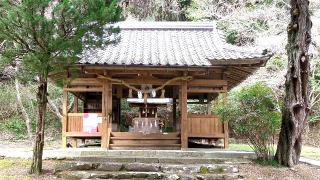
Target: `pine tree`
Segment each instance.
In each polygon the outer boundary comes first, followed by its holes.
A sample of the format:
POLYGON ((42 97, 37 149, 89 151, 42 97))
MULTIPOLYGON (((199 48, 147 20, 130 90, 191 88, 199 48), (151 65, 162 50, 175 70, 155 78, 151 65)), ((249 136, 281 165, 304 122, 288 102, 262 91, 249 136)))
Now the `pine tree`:
POLYGON ((44 135, 45 119, 47 100, 47 92, 48 74, 56 72, 61 72, 63 67, 69 66, 73 66, 78 59, 79 55, 87 48, 93 48, 103 46, 106 42, 106 36, 110 35, 115 29, 104 26, 109 22, 113 22, 118 21, 121 13, 116 0, 0 0, 0 39, 3 40, 3 49, 1 49, 1 62, 9 62, 15 60, 21 60, 24 73, 31 74, 37 78, 38 87, 37 92, 37 114, 35 140, 33 152, 33 158, 30 173, 41 173, 42 169, 42 158, 44 142, 44 135))

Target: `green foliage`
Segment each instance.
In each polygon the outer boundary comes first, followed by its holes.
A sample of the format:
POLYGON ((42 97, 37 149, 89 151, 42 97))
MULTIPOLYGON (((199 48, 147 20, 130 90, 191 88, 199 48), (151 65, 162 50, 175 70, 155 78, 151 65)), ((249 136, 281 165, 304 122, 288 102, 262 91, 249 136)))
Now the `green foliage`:
POLYGON ((250 24, 252 25, 249 25, 254 29, 259 31, 268 30, 269 26, 268 25, 268 20, 264 19, 258 19, 254 22, 250 24))
POLYGON ((12 89, 11 82, 9 82, 5 84, 1 84, 0 82, 0 121, 2 121, 10 117, 11 115, 16 113, 16 106, 15 108, 16 98, 15 91, 12 89))
POLYGON ((108 22, 119 20, 120 10, 117 5, 117 1, 93 0, 66 0, 53 3, 49 0, 36 0, 16 1, 13 3, 9 0, 1 0, 0 12, 1 16, 0 27, 0 38, 8 45, 1 51, 0 61, 7 62, 21 58, 23 63, 22 70, 33 76, 39 75, 46 79, 49 72, 61 71, 66 65, 72 65, 78 60, 78 55, 82 53, 84 49, 99 47, 107 43, 106 40, 107 32, 113 32, 114 29, 106 29, 104 25, 108 22))
POLYGON ((235 30, 230 30, 226 32, 226 42, 232 44, 236 44, 237 40, 239 37, 239 33, 235 30))
POLYGON ((310 115, 308 118, 309 122, 311 123, 315 123, 320 121, 320 110, 319 112, 320 106, 320 64, 320 58, 318 57, 314 58, 313 58, 311 62, 311 72, 310 83, 311 87, 310 98, 311 110, 310 115))
MULTIPOLYGON (((8 133, 15 136, 11 138, 17 139, 26 138, 26 129, 24 129, 26 126, 24 119, 20 110, 18 107, 15 86, 14 82, 10 81, 0 85, 0 127, 1 131, 9 132, 8 133)), ((28 83, 26 84, 20 84, 20 88, 21 98, 23 105, 28 115, 31 120, 32 129, 35 130, 36 124, 36 83, 28 83)), ((47 132, 50 132, 50 136, 53 135, 60 135, 61 131, 61 125, 60 120, 57 116, 49 105, 48 110, 50 111, 46 113, 46 128, 47 132)), ((48 83, 48 92, 50 99, 58 108, 62 107, 62 90, 58 87, 51 83, 48 83)))
POLYGON ((26 137, 26 125, 24 121, 18 116, 14 116, 10 118, 4 123, 4 127, 8 130, 15 133, 16 137, 19 139, 27 138, 26 137))
POLYGON ((285 69, 287 63, 287 59, 284 57, 280 55, 276 55, 272 57, 268 62, 266 66, 267 70, 270 71, 279 71, 285 69))
POLYGON ((206 174, 210 173, 209 169, 207 167, 203 166, 201 166, 200 169, 200 174, 206 174))
POLYGON ((188 112, 196 114, 202 114, 207 112, 207 104, 189 104, 187 105, 188 111, 188 112))
POLYGON ((280 118, 281 116, 279 103, 274 94, 272 89, 260 83, 255 83, 255 84, 243 87, 240 89, 229 93, 227 97, 219 97, 214 107, 214 112, 220 117, 222 121, 228 121, 235 134, 244 137, 248 139, 259 159, 268 160, 273 156, 273 138, 276 134, 280 126, 280 118))
POLYGON ((275 159, 265 160, 261 159, 257 159, 255 162, 258 164, 262 165, 263 166, 270 166, 277 167, 281 167, 281 166, 278 161, 274 160, 275 159))
POLYGON ((191 0, 156 0, 145 2, 146 1, 137 0, 133 0, 129 2, 129 5, 127 9, 127 15, 131 15, 131 16, 140 20, 163 21, 185 21, 189 19, 186 16, 186 9, 190 6, 191 2, 191 0))
POLYGON ((129 104, 126 99, 121 99, 121 108, 120 125, 120 131, 123 132, 127 132, 131 123, 132 119, 138 115, 139 109, 137 108, 133 108, 129 106, 129 104))

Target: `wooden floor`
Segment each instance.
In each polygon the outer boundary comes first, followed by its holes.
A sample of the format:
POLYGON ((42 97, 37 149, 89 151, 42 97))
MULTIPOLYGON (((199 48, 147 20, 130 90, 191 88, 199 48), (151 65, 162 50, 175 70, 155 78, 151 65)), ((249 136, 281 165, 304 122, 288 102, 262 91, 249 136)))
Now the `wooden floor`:
POLYGON ((111 132, 110 137, 110 149, 165 149, 181 149, 181 142, 180 133, 164 133, 166 134, 159 133, 145 134, 141 133, 125 132, 111 132))

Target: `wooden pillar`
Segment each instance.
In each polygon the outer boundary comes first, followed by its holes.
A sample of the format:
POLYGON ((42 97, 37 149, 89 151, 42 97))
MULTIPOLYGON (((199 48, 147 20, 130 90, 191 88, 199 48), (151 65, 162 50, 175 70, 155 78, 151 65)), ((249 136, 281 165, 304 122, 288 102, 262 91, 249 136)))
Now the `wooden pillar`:
POLYGON ((212 95, 213 94, 209 93, 207 99, 207 114, 209 115, 213 114, 211 112, 211 104, 213 97, 212 99, 212 95))
MULTIPOLYGON (((228 122, 224 122, 223 126, 224 130, 224 146, 225 150, 227 148, 229 148, 229 130, 228 126, 229 128, 228 122)), ((224 92, 223 95, 225 99, 227 95, 228 94, 226 94, 228 90, 228 85, 224 86, 223 87, 224 92)), ((223 80, 227 80, 228 76, 229 75, 225 72, 223 72, 222 78, 223 80)))
MULTIPOLYGON (((107 93, 108 98, 107 105, 107 113, 109 121, 108 127, 109 129, 109 131, 108 136, 109 134, 112 130, 112 126, 113 112, 113 107, 112 102, 113 104, 112 95, 112 85, 113 84, 109 83, 108 94, 107 93)), ((109 144, 109 140, 108 138, 108 142, 109 144)))
POLYGON ((103 85, 102 98, 102 115, 103 117, 101 129, 101 147, 104 148, 108 148, 107 143, 108 145, 108 128, 109 124, 108 111, 108 102, 110 101, 108 97, 108 93, 110 86, 110 85, 109 81, 104 81, 103 85))
POLYGON ((180 87, 179 101, 181 117, 181 148, 183 149, 188 148, 188 129, 187 108, 187 81, 183 81, 180 87))
POLYGON ((63 93, 63 100, 62 115, 63 115, 62 120, 62 148, 66 148, 67 144, 67 139, 66 135, 67 129, 67 123, 68 119, 67 114, 67 106, 68 104, 67 99, 68 101, 67 96, 67 91, 64 90, 63 93))
POLYGON ((176 105, 176 99, 177 98, 173 97, 173 103, 172 110, 173 116, 172 114, 173 122, 173 130, 176 131, 177 131, 177 123, 176 108, 177 108, 176 105))
POLYGON ((228 126, 228 122, 224 122, 224 126, 223 124, 224 130, 224 147, 225 149, 229 148, 229 133, 228 126))
POLYGON ((73 112, 76 113, 78 112, 78 97, 74 95, 74 101, 73 112))

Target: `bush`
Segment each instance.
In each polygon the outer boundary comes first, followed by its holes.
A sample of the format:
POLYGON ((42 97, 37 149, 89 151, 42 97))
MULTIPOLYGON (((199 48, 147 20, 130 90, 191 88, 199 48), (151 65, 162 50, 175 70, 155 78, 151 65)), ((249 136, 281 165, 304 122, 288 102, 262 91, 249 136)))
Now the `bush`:
POLYGON ((277 56, 272 57, 268 62, 266 66, 267 70, 270 71, 279 71, 285 69, 287 62, 286 58, 279 55, 275 55, 277 56))
POLYGON ((19 116, 13 116, 4 123, 4 127, 8 130, 15 133, 16 137, 19 139, 24 139, 26 136, 26 127, 25 123, 21 118, 20 120, 19 116))
POLYGON ((277 131, 280 127, 280 122, 281 116, 280 105, 275 96, 272 89, 260 83, 255 83, 255 84, 247 86, 235 91, 233 91, 225 97, 219 97, 214 107, 214 112, 219 116, 222 121, 228 121, 235 134, 243 137, 249 140, 250 145, 257 155, 258 159, 264 160, 268 160, 272 159, 274 152, 273 148, 274 144, 274 137, 277 131))
POLYGON ((226 35, 226 42, 232 44, 236 44, 237 40, 239 36, 239 33, 235 30, 231 30, 227 32, 226 35))

